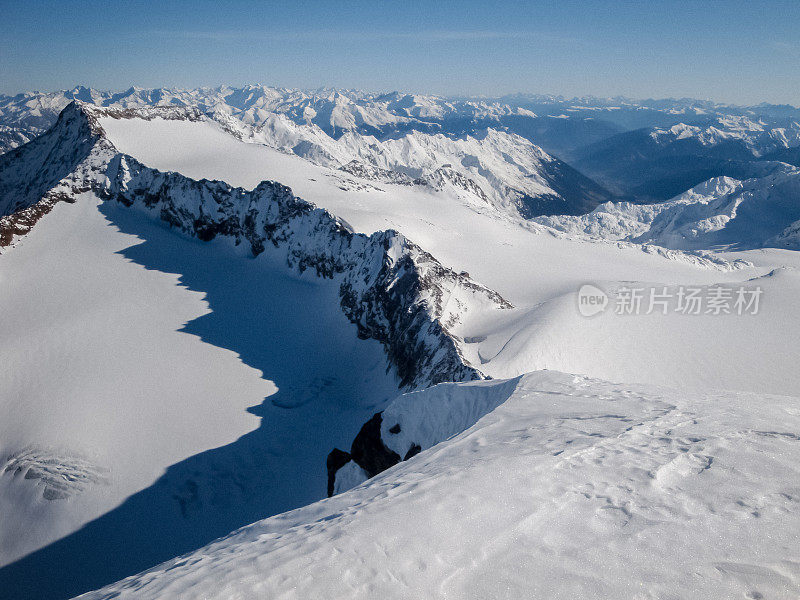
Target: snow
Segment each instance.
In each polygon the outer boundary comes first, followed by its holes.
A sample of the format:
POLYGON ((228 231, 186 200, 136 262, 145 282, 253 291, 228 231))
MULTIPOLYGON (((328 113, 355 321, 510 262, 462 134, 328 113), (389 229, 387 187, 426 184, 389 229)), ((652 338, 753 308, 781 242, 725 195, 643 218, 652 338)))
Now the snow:
MULTIPOLYGON (((518 379, 469 382, 464 384, 442 384, 420 391, 401 396, 388 405, 382 414, 381 438, 388 447, 403 458, 414 444, 425 450, 472 427, 480 418, 493 410, 508 398, 517 386, 518 379)), ((342 480, 342 487, 346 490, 350 487, 342 480)))
MULTIPOLYGON (((110 159, 105 191, 130 186, 133 207, 80 192, 74 205, 61 202, 0 258, 0 508, 0 559, 0 597, 64 597, 149 569, 86 597, 175 598, 543 597, 552 598, 795 598, 800 592, 798 447, 800 374, 793 349, 800 334, 800 253, 761 246, 776 238, 789 248, 799 233, 794 215, 797 170, 783 167, 756 180, 715 179, 657 207, 607 203, 589 216, 522 221, 464 188, 405 185, 360 177, 337 168, 343 146, 382 167, 425 171, 444 157, 483 177, 483 157, 512 149, 519 141, 493 131, 459 140, 416 132, 371 152, 372 137, 345 134, 334 144, 318 122, 337 127, 382 126, 388 104, 398 119, 447 114, 439 100, 395 94, 366 100, 354 93, 324 92, 283 104, 294 92, 219 88, 218 94, 242 111, 228 121, 104 117, 99 120, 116 149, 144 163, 114 153, 110 144, 93 160, 110 159), (366 234, 386 229, 360 266, 362 276, 412 255, 424 281, 442 264, 456 271, 414 297, 421 303, 440 302, 438 325, 456 338, 454 356, 495 379, 437 386, 395 398, 398 382, 378 341, 360 339, 340 307, 339 283, 287 268, 291 252, 269 246, 257 257, 222 233, 206 244, 178 233, 182 223, 229 210, 232 224, 268 197, 239 194, 222 208, 207 182, 193 195, 185 178, 153 174, 146 166, 254 189, 263 179, 276 180, 366 234), (587 282, 615 297, 621 287, 761 286, 762 305, 758 315, 616 315, 611 309, 588 319, 578 312, 578 289, 587 282), (325 456, 335 446, 346 449, 363 422, 382 409, 381 438, 400 456, 419 446, 423 452, 370 480, 352 460, 336 474, 336 497, 325 501, 325 456), (161 222, 158 203, 140 201, 148 188, 172 203, 174 229, 161 222), (287 151, 236 139, 258 121, 265 137, 287 151), (293 149, 313 135, 326 154, 299 156, 293 149), (500 311, 492 289, 515 305, 500 311), (298 106, 309 121, 297 123, 298 106)), ((313 223, 332 219, 321 210, 290 222, 291 243, 343 261, 345 250, 317 232, 313 223)), ((256 230, 263 230, 265 215, 255 210, 256 230)), ((341 234, 358 246, 367 238, 341 234)))
POLYGON ((711 146, 734 141, 742 143, 757 158, 777 149, 800 145, 800 124, 795 121, 788 120, 785 126, 771 126, 762 120, 742 115, 725 115, 715 118, 710 124, 700 125, 691 125, 684 123, 678 123, 668 128, 653 128, 648 135, 658 143, 667 143, 677 140, 695 140, 703 146, 711 146))
MULTIPOLYGON (((439 97, 395 93, 375 94, 354 90, 325 90, 307 91, 248 84, 240 89, 226 86, 189 89, 171 88, 146 89, 134 87, 118 92, 79 87, 50 93, 33 92, 12 96, 0 95, 0 124, 20 128, 26 133, 42 133, 52 124, 60 111, 73 99, 99 106, 127 109, 154 106, 194 106, 244 127, 260 127, 276 117, 284 118, 300 126, 310 125, 335 137, 354 129, 374 133, 407 129, 439 130, 443 120, 467 121, 476 120, 496 121, 505 116, 516 115, 534 118, 535 114, 523 108, 516 108, 500 103, 466 99, 447 99, 439 97)), ((15 147, 19 142, 12 139, 0 146, 0 151, 15 147)))
POLYGON ((350 461, 337 471, 334 489, 334 494, 338 494, 353 488, 367 480, 369 476, 354 461, 350 461))
POLYGON ((183 238, 134 211, 81 194, 75 204, 60 203, 0 259, 0 458, 0 514, 15 516, 0 519, 0 566, 58 540, 44 555, 34 554, 0 573, 0 589, 28 597, 25 586, 78 591, 125 575, 198 545, 257 518, 306 504, 325 496, 324 460, 332 446, 345 444, 375 407, 397 393, 397 382, 378 342, 361 340, 338 306, 338 284, 310 276, 299 277, 267 253, 250 260, 224 240, 207 244, 183 238), (180 497, 188 481, 200 492, 182 517, 172 496, 180 497), (81 578, 40 566, 51 561, 76 561, 81 578), (47 573, 33 580, 12 575, 32 562, 47 573), (85 536, 104 539, 87 546, 85 536), (132 499, 149 498, 145 508, 132 499))
MULTIPOLYGON (((83 598, 349 598, 708 598, 796 598, 800 592, 798 435, 800 412, 796 399, 744 393, 682 394, 670 389, 616 384, 553 372, 537 372, 516 381, 442 385, 419 394, 440 395, 439 387, 452 387, 451 397, 484 395, 484 406, 500 404, 471 428, 342 495, 253 524, 207 546, 83 598)), ((402 416, 412 420, 417 413, 410 409, 402 416)))
MULTIPOLYGON (((471 135, 451 137, 440 134, 433 135, 414 131, 399 137, 380 140, 373 136, 349 132, 337 139, 331 138, 316 125, 296 124, 282 113, 266 116, 261 125, 252 129, 230 118, 217 119, 223 126, 244 140, 265 145, 287 154, 295 154, 319 165, 336 169, 355 161, 360 168, 390 171, 393 179, 404 179, 409 186, 414 179, 428 180, 435 187, 443 186, 441 172, 445 168, 471 180, 479 189, 479 205, 488 204, 507 214, 517 214, 514 202, 524 195, 534 198, 542 196, 558 196, 547 181, 548 170, 558 161, 530 142, 519 136, 490 129, 471 135)), ((125 121, 106 117, 102 120, 112 138, 128 140, 125 121)), ((290 163, 281 157, 268 158, 282 174, 290 163)), ((194 135, 194 129, 178 132, 187 129, 175 124, 176 144, 186 135, 194 135)), ((253 187, 258 181, 237 178, 236 186, 253 187)), ((366 185, 365 190, 374 190, 382 178, 374 177, 373 185, 366 185)), ((331 173, 328 178, 347 178, 347 173, 331 173)), ((455 185, 454 191, 465 196, 463 187, 455 185)), ((157 123, 152 129, 161 129, 157 123)))
POLYGON ((234 353, 202 343, 199 339, 178 332, 182 325, 209 312, 201 294, 178 286, 178 275, 146 270, 125 259, 119 252, 140 240, 115 230, 98 211, 96 202, 86 198, 76 206, 58 205, 33 234, 0 261, 0 322, 0 388, 4 390, 0 423, 1 456, 5 457, 31 445, 57 449, 66 456, 88 456, 101 469, 112 467, 106 486, 94 487, 84 507, 36 501, 37 487, 7 473, 0 478, 0 513, 18 515, 15 519, 3 519, 0 531, 3 564, 71 531, 90 518, 111 508, 130 494, 152 483, 167 465, 208 448, 223 444, 257 427, 258 421, 244 410, 275 391, 274 385, 262 379, 259 372, 241 363, 234 353), (181 364, 164 359, 171 356, 183 357, 181 364), (148 432, 148 444, 141 444, 142 431, 148 432))
MULTIPOLYGON (((465 356, 485 372, 497 377, 512 377, 532 369, 554 369, 587 374, 616 381, 646 382, 675 386, 688 390, 733 389, 792 395, 798 395, 800 380, 794 367, 796 353, 782 350, 792 348, 800 331, 795 303, 800 291, 800 261, 794 252, 783 261, 787 268, 778 269, 773 275, 750 281, 746 285, 761 287, 763 302, 757 315, 686 315, 671 311, 667 314, 617 315, 613 304, 603 313, 588 319, 578 312, 577 289, 502 320, 492 320, 469 331, 482 342, 466 345, 465 356)), ((601 280, 599 286, 614 298, 622 283, 601 280)), ((764 263, 780 265, 780 255, 765 252, 764 263)), ((646 298, 650 288, 661 291, 661 284, 641 282, 646 298)), ((675 298, 680 286, 668 286, 666 292, 675 298)), ((708 287, 700 286, 701 294, 707 294, 708 287)))
MULTIPOLYGON (((765 275, 783 263, 779 256, 770 264, 752 268, 711 255, 716 264, 692 254, 668 253, 655 247, 609 241, 599 243, 575 232, 555 236, 548 227, 514 221, 467 198, 411 186, 370 183, 350 175, 346 190, 339 189, 342 174, 269 148, 241 142, 209 122, 103 119, 101 123, 118 149, 157 169, 178 171, 193 178, 216 178, 249 188, 263 179, 276 179, 291 187, 295 193, 343 218, 358 231, 369 233, 386 227, 399 230, 457 272, 467 271, 473 279, 497 291, 518 308, 501 316, 474 314, 453 330, 464 339, 479 338, 484 341, 462 344, 462 353, 474 365, 492 377, 512 377, 536 369, 554 369, 616 380, 676 385, 692 389, 727 388, 795 395, 800 388, 800 378, 791 353, 775 353, 776 343, 790 347, 800 332, 800 320, 791 307, 800 287, 795 271, 788 271, 780 285, 768 283, 763 312, 752 319, 678 315, 625 318, 609 313, 587 322, 575 309, 577 289, 589 282, 611 290, 626 282, 641 282, 646 285, 688 285, 737 284, 765 275)), ((732 182, 719 182, 720 189, 737 188, 732 182)), ((738 253, 726 256, 735 262, 738 253)))
POLYGON ((285 154, 266 147, 240 142, 210 122, 124 119, 102 118, 101 124, 119 150, 156 169, 179 172, 195 179, 219 179, 250 190, 264 179, 276 180, 291 187, 294 193, 346 220, 357 231, 369 233, 383 229, 399 230, 455 270, 481 271, 477 278, 513 301, 526 296, 538 301, 550 296, 554 288, 563 289, 564 274, 577 272, 572 281, 582 280, 600 268, 619 275, 618 279, 631 278, 631 264, 641 277, 646 273, 660 273, 674 277, 679 273, 695 283, 710 275, 691 267, 644 255, 636 248, 624 249, 580 243, 565 243, 549 235, 536 235, 541 229, 531 232, 487 207, 474 204, 474 198, 457 197, 417 187, 368 182, 347 174, 313 165, 299 157, 285 154), (537 256, 540 263, 535 281, 519 276, 519 266, 528 263, 531 256, 537 256), (555 266, 554 281, 541 280, 543 268, 557 257, 564 260, 555 266), (625 259, 620 269, 614 268, 621 253, 625 259), (486 256, 486 247, 491 247, 492 255, 486 256), (475 243, 480 236, 485 242, 475 243), (574 258, 563 254, 577 254, 574 258))
POLYGON ((780 163, 763 176, 742 181, 727 177, 715 177, 694 187, 666 202, 648 205, 639 205, 628 203, 605 203, 587 215, 542 217, 535 219, 539 223, 569 234, 587 235, 593 238, 653 243, 666 248, 688 250, 729 248, 748 249, 767 246, 797 248, 797 242, 792 236, 793 226, 800 218, 800 169, 780 163))

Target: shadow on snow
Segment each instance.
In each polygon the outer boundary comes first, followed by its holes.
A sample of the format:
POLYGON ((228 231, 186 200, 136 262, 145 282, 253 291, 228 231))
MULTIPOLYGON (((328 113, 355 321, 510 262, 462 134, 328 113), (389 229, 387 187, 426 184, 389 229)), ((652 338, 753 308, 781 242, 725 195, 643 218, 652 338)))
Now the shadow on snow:
POLYGON ((186 324, 181 330, 213 345, 237 352, 245 364, 260 369, 280 390, 249 411, 262 418, 258 428, 228 445, 203 452, 170 466, 153 485, 129 497, 124 503, 71 534, 0 569, 0 598, 66 598, 106 585, 201 546, 241 526, 324 498, 326 490, 325 456, 334 445, 345 446, 380 403, 397 393, 395 374, 386 372, 387 359, 378 342, 357 340, 356 329, 339 310, 337 285, 311 277, 299 278, 283 267, 270 267, 268 258, 246 259, 218 243, 207 244, 178 236, 135 211, 115 205, 101 205, 100 210, 114 227, 145 240, 119 252, 144 268, 179 274, 182 286, 205 293, 211 312, 186 324))

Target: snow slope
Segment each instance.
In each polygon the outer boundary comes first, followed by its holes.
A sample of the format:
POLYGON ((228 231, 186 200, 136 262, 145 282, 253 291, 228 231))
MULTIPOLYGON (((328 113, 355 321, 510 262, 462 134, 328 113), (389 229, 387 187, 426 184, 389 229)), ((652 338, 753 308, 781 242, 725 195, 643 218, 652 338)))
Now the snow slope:
POLYGON ((776 344, 788 344, 800 333, 800 318, 791 308, 793 295, 800 291, 795 263, 779 255, 771 264, 751 268, 710 255, 714 262, 693 254, 668 253, 653 246, 590 241, 582 235, 558 235, 537 223, 527 227, 474 203, 473 198, 394 184, 372 184, 351 174, 343 185, 340 173, 267 148, 241 142, 209 122, 120 119, 101 119, 109 137, 119 149, 158 169, 178 171, 191 177, 217 178, 248 188, 269 177, 291 186, 294 192, 343 218, 358 231, 369 233, 386 227, 399 230, 457 272, 465 271, 510 301, 518 309, 499 316, 473 314, 452 331, 466 341, 461 348, 468 361, 492 377, 512 377, 534 369, 549 368, 616 380, 673 384, 702 389, 725 387, 790 394, 800 391, 800 375, 795 375, 793 355, 775 352, 776 344), (789 267, 779 283, 768 282, 774 302, 767 293, 762 313, 751 319, 710 316, 656 315, 631 319, 607 313, 602 318, 587 320, 576 311, 576 292, 582 284, 592 282, 612 291, 625 282, 642 282, 646 285, 689 285, 736 284, 764 275, 783 265, 789 267))
MULTIPOLYGON (((348 548, 372 574, 372 587, 333 589, 331 596, 385 591, 380 573, 393 573, 365 537, 388 534, 385 551, 398 566, 398 595, 496 593, 479 586, 493 568, 514 591, 520 538, 544 573, 563 575, 588 596, 590 584, 612 596, 621 591, 623 556, 638 551, 634 581, 686 589, 736 590, 743 572, 751 597, 797 583, 792 564, 777 563, 793 532, 764 519, 790 507, 796 495, 782 483, 792 475, 791 427, 796 402, 764 394, 797 395, 800 385, 793 348, 800 331, 796 300, 800 287, 797 253, 784 251, 685 252, 625 241, 597 239, 514 218, 465 189, 392 183, 328 167, 264 146, 245 142, 194 110, 105 111, 72 105, 57 130, 0 158, 0 170, 14 179, 0 190, 5 207, 42 210, 13 231, 0 259, 0 279, 7 280, 9 337, 0 344, 14 368, 2 372, 1 387, 12 391, 5 403, 0 498, 6 513, 22 516, 0 524, 4 563, 32 552, 0 570, 0 597, 63 597, 102 585, 199 546, 244 524, 315 501, 325 494, 325 456, 335 446, 346 448, 362 424, 383 408, 380 436, 400 458, 458 434, 491 410, 473 447, 455 438, 353 492, 267 522, 276 553, 267 552, 259 525, 238 535, 262 541, 233 551, 222 541, 223 564, 243 558, 228 576, 179 566, 134 595, 192 595, 182 576, 194 578, 197 594, 261 594, 279 590, 269 578, 249 572, 263 551, 278 581, 290 581, 307 559, 320 565, 312 579, 291 584, 300 598, 323 594, 315 585, 349 584, 326 536, 332 522, 343 522, 355 537, 348 548), (624 285, 666 286, 761 285, 765 294, 759 315, 599 315, 588 320, 578 312, 577 289, 590 282, 614 295, 624 285), (699 580, 679 579, 680 557, 658 564, 665 535, 687 534, 695 524, 699 580), (610 380, 678 385, 683 391, 652 390, 544 373, 513 379, 534 369, 568 371, 610 380), (482 379, 486 375, 510 380, 430 389, 385 405, 400 384, 413 388, 444 380, 482 379), (736 519, 748 514, 774 534, 772 547, 736 519), (717 548, 750 534, 761 564, 746 546, 719 557, 717 548), (36 168, 39 146, 59 155, 51 172, 36 168), (695 471, 721 479, 683 489, 680 482, 695 471), (752 490, 735 499, 733 463, 752 490), (50 190, 35 204, 37 192, 15 204, 15 189, 50 190), (636 535, 616 535, 613 527, 632 522, 636 535), (487 552, 476 543, 482 535, 496 541, 487 552), (536 500, 539 523, 521 499, 536 500), (456 544, 436 530, 436 523, 455 534, 456 544), (590 548, 613 549, 610 562, 590 548), (594 545, 573 544, 572 530, 594 545), (423 487, 406 487, 405 472, 423 487), (205 426, 181 417, 185 408, 205 426), (203 416, 213 410, 222 427, 203 416), (505 409, 520 408, 504 421, 505 409)), ((365 474, 351 461, 334 481, 338 492, 360 482, 365 474)), ((346 566, 356 587, 370 579, 346 566)), ((560 579, 542 576, 543 587, 560 579)))
MULTIPOLYGON (((448 435, 446 416, 458 419, 457 402, 491 411, 471 428, 345 494, 248 526, 207 546, 82 598, 306 598, 708 598, 769 598, 790 600, 800 594, 799 446, 800 411, 797 398, 731 392, 685 395, 669 389, 615 384, 552 372, 537 372, 515 380, 438 386, 411 396, 427 396, 431 407, 444 399, 439 437, 448 435)), ((401 398, 393 420, 411 430, 419 416, 410 396, 401 398)))
POLYGON ((450 186, 463 191, 472 191, 481 199, 510 214, 527 217, 540 214, 582 214, 610 196, 601 188, 570 167, 521 136, 491 128, 479 129, 457 136, 413 131, 401 136, 382 139, 349 131, 335 140, 314 124, 297 124, 282 113, 266 116, 263 124, 253 129, 215 114, 217 121, 243 140, 259 143, 297 155, 324 166, 338 167, 347 172, 378 181, 432 186, 439 189, 450 186))
POLYGON ((0 389, 8 392, 0 409, 4 428, 0 497, 4 513, 17 517, 0 524, 0 597, 65 597, 142 569, 254 520, 320 499, 326 492, 325 456, 331 447, 344 444, 365 418, 403 387, 484 377, 463 360, 448 330, 475 306, 495 310, 510 306, 495 293, 443 267, 433 257, 395 231, 356 235, 330 214, 293 196, 286 186, 264 181, 252 193, 217 182, 190 180, 179 174, 157 172, 116 151, 91 113, 73 104, 48 134, 2 158, 3 201, 14 209, 16 189, 49 189, 43 199, 22 209, 22 213, 46 204, 30 229, 5 236, 0 277, 9 279, 2 346, 8 357, 0 389), (62 178, 37 170, 40 147, 52 148, 48 165, 62 178), (260 425, 247 412, 263 417, 260 425))
POLYGON ((0 324, 0 387, 2 394, 0 493, 0 513, 16 515, 0 524, 0 562, 4 564, 70 532, 156 480, 166 466, 203 450, 230 442, 258 426, 258 419, 245 411, 276 391, 274 384, 261 378, 261 372, 242 363, 233 352, 205 344, 199 338, 179 332, 183 325, 210 312, 200 293, 180 286, 177 275, 149 270, 126 259, 120 252, 141 242, 138 237, 120 232, 98 210, 98 203, 87 197, 74 206, 60 204, 26 241, 0 260, 0 324), (15 476, 17 467, 24 476, 30 467, 45 469, 50 458, 68 465, 86 459, 89 480, 67 485, 64 494, 74 498, 69 502, 47 501, 48 489, 59 491, 57 474, 53 486, 41 478, 15 476), (8 459, 22 451, 30 455, 27 465, 8 459), (149 443, 140 443, 146 430, 149 443), (182 357, 180 365, 169 356, 182 357))
POLYGON ((74 204, 60 203, 0 259, 0 390, 0 514, 14 516, 0 522, 0 597, 62 597, 119 578, 201 544, 255 519, 306 504, 325 495, 324 460, 332 445, 343 444, 379 404, 396 393, 398 382, 378 341, 362 340, 338 306, 339 285, 311 276, 299 277, 268 250, 257 260, 248 259, 224 240, 208 244, 184 238, 123 207, 105 204, 86 192, 74 204), (43 547, 47 549, 8 564, 43 547))

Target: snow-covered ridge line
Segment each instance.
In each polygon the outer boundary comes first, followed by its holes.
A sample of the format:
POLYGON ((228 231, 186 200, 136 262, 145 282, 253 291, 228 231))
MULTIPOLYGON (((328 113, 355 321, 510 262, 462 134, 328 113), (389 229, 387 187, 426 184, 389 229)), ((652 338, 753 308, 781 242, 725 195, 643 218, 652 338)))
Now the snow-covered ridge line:
POLYGON ((403 387, 413 388, 424 387, 444 381, 483 379, 484 375, 464 360, 455 338, 448 331, 473 302, 507 308, 511 305, 496 293, 441 265, 436 259, 396 231, 380 231, 369 236, 353 232, 340 220, 325 210, 294 196, 289 188, 278 183, 265 181, 251 191, 231 187, 223 182, 191 179, 176 173, 163 173, 145 166, 129 156, 118 154, 109 162, 106 184, 96 190, 104 199, 117 201, 129 206, 138 205, 182 232, 206 241, 222 235, 231 238, 236 245, 246 243, 255 257, 270 244, 285 251, 287 264, 301 273, 310 269, 320 277, 341 279, 340 297, 342 310, 359 329, 359 337, 377 339, 384 345, 390 361, 396 368, 403 387), (448 309, 446 300, 453 297, 468 297, 470 301, 456 303, 459 310, 448 309))
POLYGON ((103 171, 104 160, 98 157, 111 155, 115 150, 107 139, 95 116, 72 103, 62 111, 53 127, 46 133, 20 147, 0 156, 0 248, 10 246, 15 239, 28 233, 32 227, 60 201, 72 201, 73 195, 90 190, 89 180, 103 171))
POLYGON ((363 178, 392 183, 426 185, 438 190, 452 189, 458 193, 465 192, 481 205, 490 205, 517 218, 554 213, 582 214, 611 197, 605 190, 529 140, 505 129, 500 123, 486 123, 469 131, 434 132, 415 130, 393 136, 377 137, 349 130, 339 137, 332 137, 313 122, 297 122, 282 112, 265 115, 261 123, 254 126, 238 120, 226 112, 216 109, 206 114, 228 131, 243 141, 261 144, 298 156, 321 166, 340 169, 363 178))
POLYGON ((693 139, 703 146, 713 146, 733 141, 738 141, 757 158, 776 150, 793 147, 800 144, 800 123, 789 119, 780 127, 768 124, 762 118, 728 115, 718 117, 707 124, 694 125, 679 123, 667 128, 653 128, 649 133, 650 138, 659 143, 666 144, 679 140, 693 139))
POLYGON ((472 196, 478 201, 518 217, 556 213, 583 214, 611 196, 605 189, 550 155, 532 141, 511 131, 503 119, 510 116, 529 120, 536 116, 528 111, 497 104, 488 105, 483 102, 455 101, 419 96, 344 94, 307 94, 259 87, 239 90, 132 90, 119 94, 78 89, 66 94, 20 96, 0 101, 0 125, 9 129, 0 140, 9 139, 1 151, 42 132, 71 96, 99 110, 102 115, 121 118, 141 110, 141 118, 163 117, 186 110, 197 120, 204 115, 241 140, 266 145, 326 167, 354 169, 384 181, 399 182, 409 181, 472 196), (450 128, 441 124, 451 119, 450 128))
POLYGON ((82 117, 73 109, 69 110, 65 109, 51 130, 59 134, 43 135, 20 147, 0 156, 0 216, 7 216, 36 204, 48 192, 85 160, 102 136, 91 118, 82 117))
POLYGON ((9 215, 0 216, 0 248, 8 247, 17 239, 27 234, 42 217, 50 212, 57 203, 63 201, 70 203, 75 202, 71 195, 56 191, 48 191, 41 200, 30 206, 21 209, 9 215))
MULTIPOLYGON (((134 115, 133 109, 98 108, 74 101, 63 110, 48 134, 40 136, 22 146, 0 156, 0 248, 10 245, 14 237, 23 235, 59 201, 66 200, 73 194, 88 190, 89 186, 74 176, 74 170, 89 167, 95 174, 103 169, 102 155, 109 156, 116 152, 99 123, 99 117, 130 118, 134 115), (95 159, 87 162, 91 154, 95 159)), ((147 120, 155 118, 196 121, 204 118, 200 111, 193 108, 159 107, 136 110, 135 117, 147 120)), ((90 177, 85 172, 83 178, 90 177)))
MULTIPOLYGON (((221 235, 231 238, 236 245, 246 243, 254 256, 264 251, 267 242, 285 252, 287 264, 300 272, 310 269, 321 277, 340 279, 341 309, 358 328, 360 337, 381 341, 403 387, 414 389, 446 381, 462 381, 486 378, 463 357, 456 337, 448 331, 475 305, 503 308, 512 307, 499 294, 441 265, 434 257, 396 231, 380 231, 369 236, 352 232, 345 223, 325 210, 294 196, 289 188, 275 182, 264 182, 251 191, 235 188, 221 181, 193 180, 177 173, 164 173, 147 167, 131 157, 118 153, 98 123, 99 115, 120 118, 141 117, 139 110, 107 110, 74 103, 65 109, 56 126, 34 143, 12 152, 14 160, 5 159, 14 178, 4 178, 12 189, 32 189, 51 194, 40 202, 69 199, 76 192, 91 189, 105 200, 115 200, 127 206, 136 205, 184 233, 206 241, 221 235), (42 144, 53 146, 48 159, 67 168, 82 157, 80 163, 54 183, 52 175, 24 167, 37 159, 42 144), (73 148, 75 138, 82 140, 79 152, 73 148)), ((199 111, 170 108, 144 110, 144 118, 203 119, 199 111)), ((10 227, 21 219, 14 210, 0 235, 9 236, 10 227)), ((11 206, 13 195, 9 190, 0 200, 11 206)))
POLYGON ((737 392, 689 394, 654 386, 626 385, 541 370, 510 381, 499 380, 439 386, 398 399, 396 420, 387 418, 386 427, 401 426, 397 439, 427 421, 439 436, 447 434, 447 421, 460 407, 465 418, 471 407, 488 413, 470 427, 382 476, 341 495, 244 527, 200 549, 86 595, 84 599, 128 599, 266 597, 328 598, 704 598, 796 598, 800 589, 796 535, 798 524, 798 415, 796 398, 737 392), (417 421, 419 408, 442 409, 439 420, 417 421))

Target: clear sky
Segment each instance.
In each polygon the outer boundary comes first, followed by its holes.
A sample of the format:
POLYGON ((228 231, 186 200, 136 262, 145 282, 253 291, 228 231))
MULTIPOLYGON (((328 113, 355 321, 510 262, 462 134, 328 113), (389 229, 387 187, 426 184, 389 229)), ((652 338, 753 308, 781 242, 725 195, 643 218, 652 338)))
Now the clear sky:
POLYGON ((597 1, 552 0, 548 2, 478 1, 307 1, 138 1, 0 0, 0 93, 67 88, 80 84, 106 89, 125 89, 133 85, 148 87, 259 83, 308 89, 325 86, 383 91, 395 90, 445 94, 499 95, 514 92, 637 97, 696 97, 736 103, 774 102, 800 105, 800 0, 597 1))

